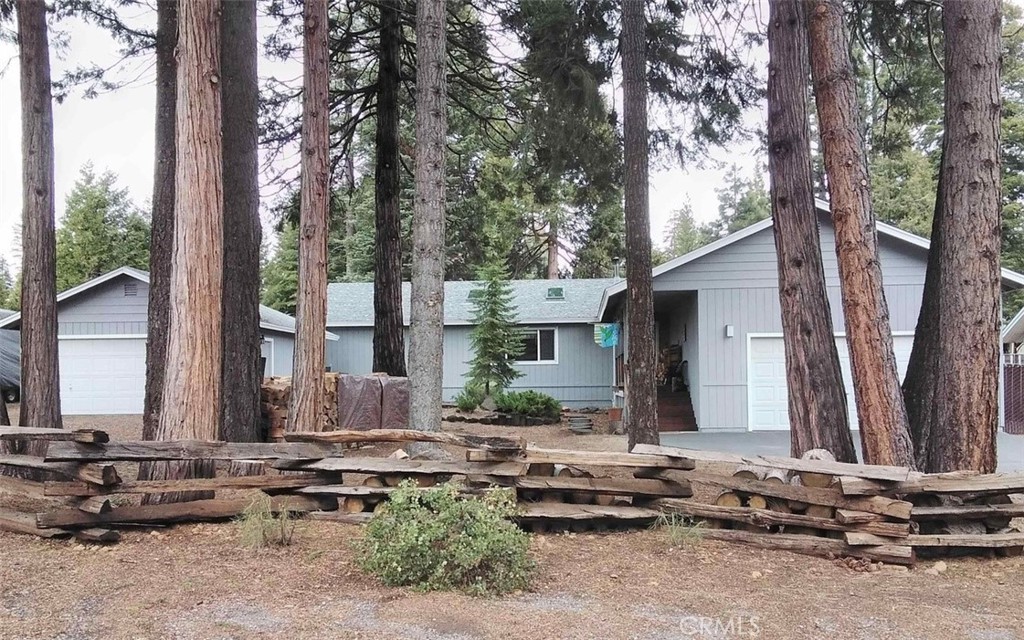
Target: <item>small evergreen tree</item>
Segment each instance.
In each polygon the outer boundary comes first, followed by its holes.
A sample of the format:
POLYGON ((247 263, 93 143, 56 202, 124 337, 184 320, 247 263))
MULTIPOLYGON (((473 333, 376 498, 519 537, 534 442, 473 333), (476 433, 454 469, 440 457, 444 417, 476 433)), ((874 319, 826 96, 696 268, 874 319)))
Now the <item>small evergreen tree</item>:
POLYGON ((512 293, 504 260, 499 260, 483 267, 480 272, 481 286, 473 290, 470 295, 474 305, 474 327, 470 335, 471 346, 474 354, 467 374, 472 384, 481 386, 488 396, 491 392, 492 386, 502 388, 523 375, 512 364, 515 358, 523 353, 522 333, 517 325, 517 313, 512 301, 512 293))
POLYGON ((263 281, 262 303, 272 308, 293 315, 296 308, 296 298, 298 287, 298 265, 299 243, 298 229, 294 224, 286 223, 280 233, 277 246, 272 257, 264 264, 262 277, 263 281))

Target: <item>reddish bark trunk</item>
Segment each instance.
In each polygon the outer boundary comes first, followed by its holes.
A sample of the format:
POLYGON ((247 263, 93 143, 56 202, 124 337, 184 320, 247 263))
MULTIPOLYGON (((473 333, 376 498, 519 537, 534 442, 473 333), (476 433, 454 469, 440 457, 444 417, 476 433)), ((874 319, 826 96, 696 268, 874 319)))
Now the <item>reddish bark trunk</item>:
POLYGON ((939 274, 939 321, 941 325, 937 376, 933 379, 935 408, 929 445, 927 471, 974 470, 985 473, 995 472, 998 419, 1000 296, 1000 213, 1001 209, 1000 128, 1001 100, 1000 94, 1001 8, 999 0, 951 1, 942 5, 945 41, 945 152, 940 172, 941 192, 938 254, 941 267, 939 274))
POLYGON ((879 259, 866 156, 859 115, 855 76, 849 53, 849 44, 842 5, 837 0, 814 0, 810 5, 809 28, 810 57, 819 128, 829 189, 847 338, 864 459, 869 464, 914 466, 913 448, 896 363, 879 259))
POLYGON ((856 463, 856 454, 848 422, 847 404, 826 288, 813 192, 806 82, 808 74, 806 23, 800 0, 773 0, 770 4, 769 28, 768 127, 769 165, 774 237, 777 251, 780 301, 784 336, 792 455, 798 457, 810 449, 827 449, 840 461, 856 463))
MULTIPOLYGON (((170 315, 165 376, 157 439, 186 439, 215 440, 220 413, 222 357, 223 213, 220 73, 219 0, 191 0, 179 6, 179 26, 176 113, 175 225, 170 284, 170 315)), ((208 477, 215 471, 211 460, 163 464, 153 470, 156 478, 208 477)), ((189 494, 163 494, 152 501, 163 502, 197 497, 189 494)))

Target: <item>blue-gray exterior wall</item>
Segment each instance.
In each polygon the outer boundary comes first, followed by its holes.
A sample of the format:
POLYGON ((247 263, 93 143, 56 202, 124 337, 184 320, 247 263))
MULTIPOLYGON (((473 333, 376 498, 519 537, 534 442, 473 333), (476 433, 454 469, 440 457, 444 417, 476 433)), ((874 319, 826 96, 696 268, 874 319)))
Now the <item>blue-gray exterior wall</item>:
MULTIPOLYGON (((557 328, 557 364, 519 363, 516 368, 524 374, 509 387, 518 390, 531 389, 551 395, 565 405, 573 407, 605 407, 611 404, 613 363, 611 350, 602 348, 593 342, 593 324, 560 324, 556 325, 537 325, 537 327, 551 326, 557 328)), ((330 346, 331 366, 340 372, 364 375, 372 372, 372 327, 345 327, 331 326, 327 330, 339 336, 339 340, 330 346)), ((450 402, 466 383, 467 363, 472 356, 469 340, 470 326, 446 326, 444 333, 443 383, 444 401, 450 402)))
MULTIPOLYGON (((695 412, 700 430, 746 430, 748 426, 747 405, 747 341, 750 334, 782 334, 774 238, 769 228, 659 276, 654 282, 656 291, 696 291, 697 309, 679 307, 678 315, 696 314, 696 325, 699 336, 696 368, 690 358, 695 412), (726 338, 725 325, 734 326, 734 337, 726 338)), ((927 257, 926 251, 880 235, 879 250, 892 330, 895 334, 913 334, 922 298, 927 257)), ((844 328, 833 228, 823 216, 820 231, 824 270, 835 331, 840 334, 844 328)))
POLYGON ((147 334, 148 285, 130 276, 120 276, 79 294, 60 304, 58 316, 58 335, 143 335, 147 334), (125 296, 125 284, 135 283, 135 296, 125 296))
MULTIPOLYGON (((146 336, 147 330, 149 284, 125 275, 110 280, 60 303, 58 311, 58 335, 131 335, 146 336), (132 296, 125 296, 125 283, 134 283, 136 294, 132 296)), ((263 335, 273 340, 273 365, 268 364, 267 375, 291 375, 294 346, 294 335, 287 333, 263 329, 263 335)), ((335 342, 327 341, 328 353, 335 342)))
POLYGON ((294 345, 294 336, 291 334, 267 330, 262 330, 263 337, 272 341, 273 358, 272 362, 268 362, 265 372, 267 376, 290 376, 292 372, 294 345))

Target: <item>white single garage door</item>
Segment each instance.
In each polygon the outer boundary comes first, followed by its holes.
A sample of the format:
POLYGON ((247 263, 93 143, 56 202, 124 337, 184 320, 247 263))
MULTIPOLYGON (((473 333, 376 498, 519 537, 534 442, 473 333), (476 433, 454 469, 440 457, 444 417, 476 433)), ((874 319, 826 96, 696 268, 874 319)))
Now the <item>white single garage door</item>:
POLYGON ((144 401, 146 342, 144 338, 78 338, 62 337, 59 342, 60 378, 62 414, 71 415, 142 414, 144 401))
MULTIPOLYGON (((782 337, 751 337, 749 341, 748 380, 748 423, 751 430, 789 430, 784 343, 782 337)), ((848 349, 844 336, 836 339, 847 398, 851 427, 857 428, 857 417, 848 349)), ((905 375, 913 343, 913 336, 900 335, 894 337, 894 348, 900 380, 905 375)))

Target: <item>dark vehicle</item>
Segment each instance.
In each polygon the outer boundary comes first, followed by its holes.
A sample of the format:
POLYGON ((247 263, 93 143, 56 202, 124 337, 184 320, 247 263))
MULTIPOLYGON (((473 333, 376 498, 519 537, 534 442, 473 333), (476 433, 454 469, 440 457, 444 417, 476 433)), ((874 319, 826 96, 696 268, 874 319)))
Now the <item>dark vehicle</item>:
POLYGON ((0 391, 5 402, 14 403, 20 401, 20 331, 10 330, 0 330, 0 391))

